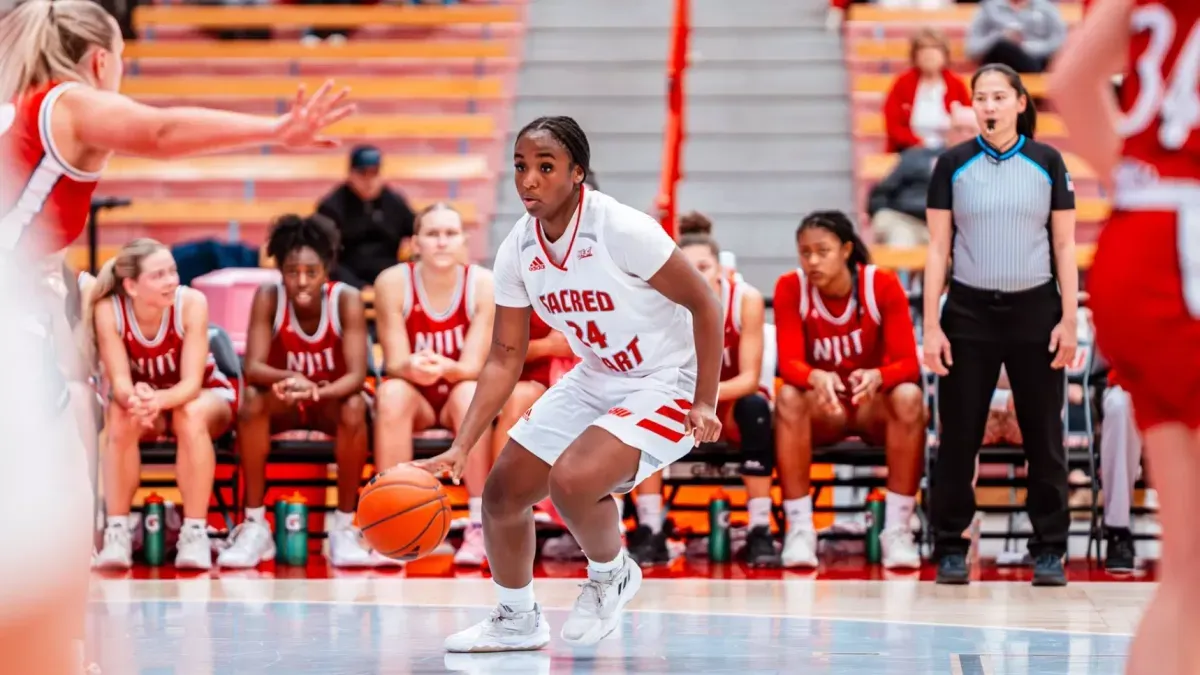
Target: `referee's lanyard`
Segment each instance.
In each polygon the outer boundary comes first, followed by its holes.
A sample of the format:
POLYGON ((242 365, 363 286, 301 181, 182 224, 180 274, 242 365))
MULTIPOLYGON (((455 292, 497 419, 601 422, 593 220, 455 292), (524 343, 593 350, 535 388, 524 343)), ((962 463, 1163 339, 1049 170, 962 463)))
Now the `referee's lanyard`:
POLYGON ((985 340, 990 342, 1027 341, 1048 341, 1051 332, 1062 318, 1061 297, 1055 279, 1023 291, 1009 292, 981 289, 953 280, 941 317, 941 326, 949 339, 985 340))

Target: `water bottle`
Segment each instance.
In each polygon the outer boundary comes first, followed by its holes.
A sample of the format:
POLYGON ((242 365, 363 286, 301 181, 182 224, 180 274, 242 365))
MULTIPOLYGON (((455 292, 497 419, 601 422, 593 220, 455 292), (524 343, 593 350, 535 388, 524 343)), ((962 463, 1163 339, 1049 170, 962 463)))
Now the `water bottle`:
POLYGON ((274 503, 274 531, 275 547, 278 555, 282 558, 285 544, 285 538, 286 534, 285 525, 288 504, 286 498, 280 497, 274 503))
POLYGON ((142 522, 143 532, 143 553, 147 564, 151 566, 161 566, 165 560, 166 539, 165 518, 165 507, 164 500, 156 493, 152 493, 145 500, 142 522))
POLYGON ((876 489, 871 492, 866 500, 866 514, 867 518, 866 539, 866 553, 868 562, 874 564, 881 562, 882 556, 880 538, 886 523, 885 497, 884 493, 876 489))
POLYGON ((730 508, 729 495, 719 488, 712 496, 709 506, 709 526, 708 553, 710 562, 729 562, 731 555, 730 528, 730 508))
POLYGON ((297 492, 287 499, 283 527, 284 532, 282 552, 284 565, 303 566, 307 564, 308 554, 308 513, 305 498, 297 492))

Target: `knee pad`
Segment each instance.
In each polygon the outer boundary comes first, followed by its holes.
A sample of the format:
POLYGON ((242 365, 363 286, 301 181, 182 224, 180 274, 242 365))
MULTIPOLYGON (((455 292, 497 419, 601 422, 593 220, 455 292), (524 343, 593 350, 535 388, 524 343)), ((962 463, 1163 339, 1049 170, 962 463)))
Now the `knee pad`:
POLYGON ((733 406, 733 417, 741 437, 742 464, 741 473, 748 476, 771 476, 774 468, 775 454, 772 413, 769 401, 763 395, 755 393, 737 400, 733 406))

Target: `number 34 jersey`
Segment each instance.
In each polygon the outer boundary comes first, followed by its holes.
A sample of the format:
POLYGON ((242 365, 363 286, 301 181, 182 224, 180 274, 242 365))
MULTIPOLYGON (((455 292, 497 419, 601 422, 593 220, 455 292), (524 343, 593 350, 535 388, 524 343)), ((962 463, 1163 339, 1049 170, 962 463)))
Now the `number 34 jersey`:
POLYGON ((654 219, 597 191, 585 189, 573 221, 560 239, 548 243, 538 219, 528 215, 521 218, 497 251, 495 266, 495 299, 498 306, 529 307, 549 325, 565 334, 574 353, 592 370, 621 377, 665 379, 679 378, 670 384, 691 391, 694 387, 696 359, 690 312, 653 289, 647 281, 667 262, 676 245, 654 219))

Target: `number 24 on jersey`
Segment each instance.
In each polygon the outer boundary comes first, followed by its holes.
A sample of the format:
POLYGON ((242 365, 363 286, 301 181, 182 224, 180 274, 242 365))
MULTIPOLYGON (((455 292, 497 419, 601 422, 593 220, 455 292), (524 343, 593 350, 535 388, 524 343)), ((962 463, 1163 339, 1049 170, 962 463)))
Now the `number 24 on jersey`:
MULTIPOLYGON (((602 357, 602 362, 611 370, 615 372, 626 372, 635 368, 641 364, 643 360, 638 344, 638 339, 636 335, 624 349, 608 356, 602 357)), ((584 327, 573 321, 566 321, 567 325, 571 327, 577 339, 594 350, 603 350, 608 348, 608 338, 600 329, 594 320, 588 320, 584 327)))

